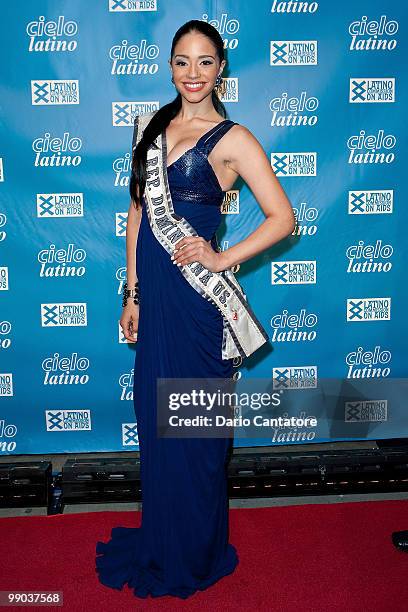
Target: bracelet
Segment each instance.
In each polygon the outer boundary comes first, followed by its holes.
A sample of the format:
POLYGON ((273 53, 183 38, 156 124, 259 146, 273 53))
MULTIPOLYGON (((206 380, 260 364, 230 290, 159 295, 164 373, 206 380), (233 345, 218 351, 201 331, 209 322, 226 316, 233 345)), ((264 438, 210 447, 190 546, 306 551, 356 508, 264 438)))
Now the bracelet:
POLYGON ((139 305, 139 284, 137 280, 135 283, 134 289, 128 289, 128 285, 126 281, 124 284, 123 289, 123 294, 122 305, 123 307, 127 305, 127 301, 129 297, 132 297, 135 305, 139 305))

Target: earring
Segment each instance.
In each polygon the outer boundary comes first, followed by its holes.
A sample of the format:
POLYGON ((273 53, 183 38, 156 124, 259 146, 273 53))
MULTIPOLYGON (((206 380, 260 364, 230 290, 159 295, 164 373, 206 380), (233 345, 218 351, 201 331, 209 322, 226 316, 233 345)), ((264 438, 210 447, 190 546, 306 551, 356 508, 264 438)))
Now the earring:
POLYGON ((216 79, 215 83, 215 87, 216 87, 220 86, 222 82, 222 78, 220 74, 219 74, 216 79))
POLYGON ((174 78, 172 74, 171 79, 171 80, 174 85, 174 78))

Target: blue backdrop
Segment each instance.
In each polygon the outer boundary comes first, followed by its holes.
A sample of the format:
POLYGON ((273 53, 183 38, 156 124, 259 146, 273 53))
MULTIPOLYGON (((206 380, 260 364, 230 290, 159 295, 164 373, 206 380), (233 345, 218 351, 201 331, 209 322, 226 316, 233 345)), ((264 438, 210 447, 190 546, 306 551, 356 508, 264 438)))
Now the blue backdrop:
MULTIPOLYGON (((270 334, 272 351, 259 351, 244 363, 236 362, 236 378, 264 377, 277 386, 297 380, 299 413, 314 414, 308 389, 302 389, 303 379, 403 379, 406 375, 406 292, 403 266, 406 261, 406 184, 403 178, 406 152, 403 129, 404 71, 403 4, 374 0, 337 2, 217 1, 192 0, 175 4, 170 0, 30 1, 8 4, 0 38, 1 70, 0 229, 0 446, 2 454, 134 450, 139 449, 132 397, 134 346, 124 340, 119 325, 122 285, 126 276, 125 237, 133 116, 167 103, 175 94, 167 64, 172 36, 181 24, 193 18, 212 21, 224 39, 228 60, 223 98, 230 118, 248 127, 261 143, 294 208, 299 224, 297 234, 235 270, 256 314, 270 334)), ((408 435, 406 408, 401 398, 387 399, 381 387, 371 403, 356 396, 354 402, 322 417, 309 440, 380 438, 408 435)), ((263 221, 263 213, 246 185, 238 181, 225 200, 219 240, 223 249, 245 237, 263 221)), ((275 435, 273 439, 236 440, 234 445, 275 444, 287 441, 275 435)))

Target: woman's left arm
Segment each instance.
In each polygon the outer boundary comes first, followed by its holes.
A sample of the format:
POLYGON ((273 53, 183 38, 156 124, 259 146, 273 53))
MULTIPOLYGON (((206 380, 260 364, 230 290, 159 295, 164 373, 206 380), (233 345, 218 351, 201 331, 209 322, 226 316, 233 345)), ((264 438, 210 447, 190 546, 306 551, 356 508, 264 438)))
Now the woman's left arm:
POLYGON ((288 199, 273 170, 264 150, 258 141, 246 127, 238 124, 229 131, 228 148, 228 167, 243 178, 249 187, 263 211, 266 217, 260 226, 243 240, 222 252, 217 253, 203 237, 185 237, 176 243, 174 253, 171 258, 174 264, 183 265, 193 262, 198 261, 210 271, 219 272, 232 267, 253 257, 291 234, 296 226, 296 221, 291 204, 288 199))

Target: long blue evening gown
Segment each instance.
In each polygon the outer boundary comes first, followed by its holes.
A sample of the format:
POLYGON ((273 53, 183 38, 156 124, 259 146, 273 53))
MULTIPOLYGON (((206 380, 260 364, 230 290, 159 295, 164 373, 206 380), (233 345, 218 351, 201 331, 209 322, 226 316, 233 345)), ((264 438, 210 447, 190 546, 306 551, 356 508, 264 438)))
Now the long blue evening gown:
MULTIPOLYGON (((232 378, 233 370, 232 359, 223 360, 221 354, 223 327, 222 315, 214 305, 198 293, 187 281, 151 231, 144 203, 136 250, 136 260, 140 299, 139 322, 134 373, 134 404, 137 422, 141 462, 142 522, 140 528, 113 527, 109 543, 97 542, 96 564, 100 583, 119 590, 126 582, 138 597, 169 595, 186 598, 198 590, 204 590, 222 577, 233 572, 238 563, 237 551, 229 541, 228 503, 226 462, 232 442, 232 438, 161 438, 156 433, 156 377, 232 378)), ((235 122, 225 119, 202 136, 195 145, 167 167, 167 176, 175 213, 184 217, 198 233, 215 247, 215 233, 221 222, 221 205, 224 194, 207 157, 214 146, 235 122)))

